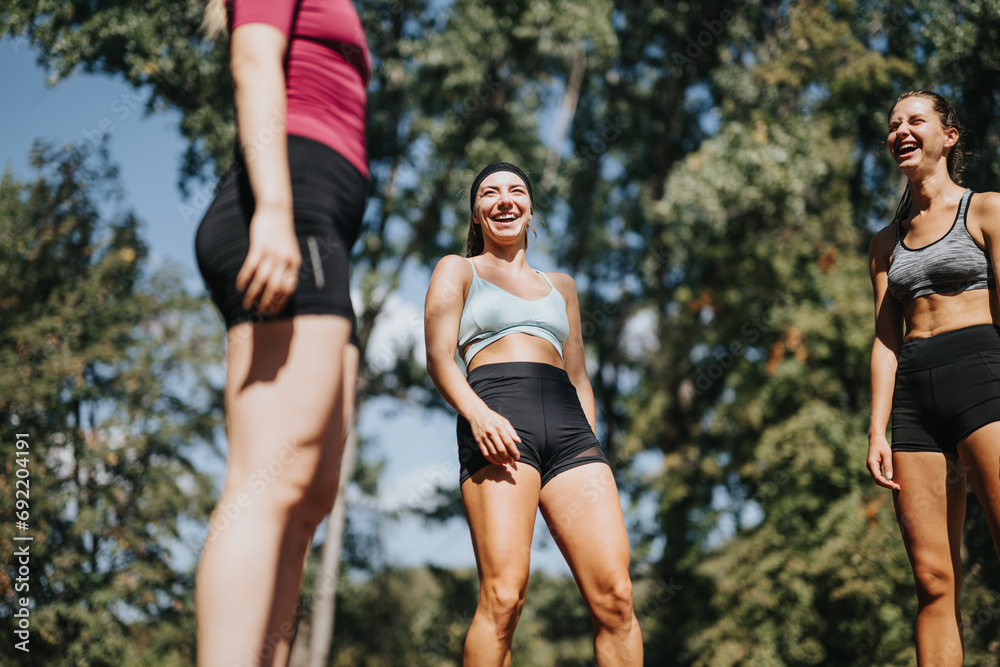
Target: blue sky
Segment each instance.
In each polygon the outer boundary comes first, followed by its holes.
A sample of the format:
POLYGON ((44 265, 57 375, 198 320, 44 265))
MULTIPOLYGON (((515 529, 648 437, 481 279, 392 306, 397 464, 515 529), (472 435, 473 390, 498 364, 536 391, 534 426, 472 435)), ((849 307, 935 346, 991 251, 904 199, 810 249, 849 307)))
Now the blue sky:
MULTIPOLYGON (((117 78, 79 73, 53 87, 46 85, 47 73, 37 65, 37 53, 24 39, 0 39, 0 83, 8 93, 0 110, 0 167, 10 167, 20 179, 31 179, 26 157, 35 139, 46 139, 57 144, 100 141, 106 134, 113 159, 120 165, 126 207, 134 211, 142 222, 154 265, 172 263, 179 266, 189 290, 202 291, 202 282, 194 262, 193 243, 197 222, 184 215, 182 206, 196 204, 182 199, 177 185, 181 156, 186 145, 178 132, 179 114, 172 112, 144 115, 145 96, 117 78)), ((430 414, 378 400, 365 407, 360 415, 360 432, 369 442, 365 457, 385 460, 377 503, 383 509, 397 509, 421 500, 431 482, 450 479, 457 485, 457 460, 454 438, 454 417, 439 412, 430 414)), ((475 562, 465 520, 455 520, 443 526, 430 526, 413 519, 396 522, 379 522, 387 562, 400 565, 427 563, 455 567, 473 567, 475 562)), ((403 295, 373 333, 370 349, 379 349, 378 339, 394 341, 422 315, 422 289, 403 295)), ((570 573, 539 518, 532 567, 565 574, 570 573)), ((193 538, 189 547, 194 552, 201 545, 193 538)), ((350 496, 361 503, 357 493, 350 496)))

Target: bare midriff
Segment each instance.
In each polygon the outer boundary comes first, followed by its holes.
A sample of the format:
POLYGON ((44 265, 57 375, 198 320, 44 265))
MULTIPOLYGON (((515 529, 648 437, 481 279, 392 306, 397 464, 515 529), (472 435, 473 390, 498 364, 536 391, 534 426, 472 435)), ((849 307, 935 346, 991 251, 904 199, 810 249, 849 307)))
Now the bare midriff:
POLYGON ((904 314, 906 329, 905 340, 926 338, 950 331, 981 324, 993 324, 1000 321, 1000 305, 993 295, 995 290, 978 289, 950 294, 931 294, 914 300, 904 314))
POLYGON ((563 362, 559 354, 551 343, 541 338, 523 333, 513 333, 500 339, 478 352, 469 363, 468 370, 487 364, 517 362, 526 362, 543 363, 563 368, 563 362))

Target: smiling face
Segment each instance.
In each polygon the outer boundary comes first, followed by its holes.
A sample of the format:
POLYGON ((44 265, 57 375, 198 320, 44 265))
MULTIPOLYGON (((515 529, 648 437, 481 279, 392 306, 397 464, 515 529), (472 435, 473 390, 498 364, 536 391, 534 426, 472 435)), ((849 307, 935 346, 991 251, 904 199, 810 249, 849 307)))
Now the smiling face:
POLYGON ((480 184, 476 194, 476 202, 473 216, 474 222, 481 226, 484 238, 500 245, 508 245, 518 242, 526 244, 527 228, 533 213, 531 199, 528 189, 520 177, 510 171, 498 171, 486 177, 480 184))
POLYGON ((892 110, 889 117, 887 145, 898 168, 908 176, 914 176, 922 172, 930 173, 946 164, 948 153, 958 140, 959 134, 957 128, 944 126, 940 115, 935 109, 933 101, 926 97, 915 95, 900 100, 892 110))

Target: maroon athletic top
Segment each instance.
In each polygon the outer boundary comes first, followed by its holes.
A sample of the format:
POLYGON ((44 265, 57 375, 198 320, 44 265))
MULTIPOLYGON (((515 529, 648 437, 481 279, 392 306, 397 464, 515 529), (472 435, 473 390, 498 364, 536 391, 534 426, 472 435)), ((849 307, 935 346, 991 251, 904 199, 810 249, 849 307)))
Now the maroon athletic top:
MULTIPOLYGON (((350 0, 301 0, 295 26, 295 39, 291 41, 286 85, 287 91, 287 132, 321 142, 339 153, 368 178, 365 136, 366 98, 365 89, 370 77, 369 57, 361 22, 350 0)), ((231 0, 231 31, 244 24, 263 23, 274 26, 289 36, 296 0, 231 0)))

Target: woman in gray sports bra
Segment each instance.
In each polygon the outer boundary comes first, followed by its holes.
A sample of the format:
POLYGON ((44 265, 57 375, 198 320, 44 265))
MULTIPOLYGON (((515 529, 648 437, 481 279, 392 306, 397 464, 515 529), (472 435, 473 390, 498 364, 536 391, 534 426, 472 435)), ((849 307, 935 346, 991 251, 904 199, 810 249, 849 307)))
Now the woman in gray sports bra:
POLYGON ((527 589, 534 519, 539 509, 573 572, 592 616, 598 665, 641 666, 642 640, 632 603, 629 545, 615 481, 595 432, 596 420, 593 394, 585 366, 579 307, 574 280, 565 274, 545 274, 531 269, 524 258, 533 205, 530 180, 518 167, 507 163, 492 163, 477 176, 470 191, 471 213, 467 258, 452 255, 442 258, 433 272, 425 307, 427 369, 441 394, 459 413, 457 427, 461 488, 480 576, 480 601, 465 642, 464 665, 509 665, 512 639, 527 589), (456 363, 456 352, 460 353, 469 373, 467 377, 456 363))
POLYGON ((876 484, 893 490, 897 518, 914 573, 917 594, 916 645, 918 664, 946 667, 963 665, 961 619, 957 602, 961 581, 960 545, 965 512, 966 476, 985 509, 992 537, 1000 553, 1000 334, 991 313, 1000 312, 993 271, 1000 249, 1000 193, 973 193, 959 185, 964 158, 962 127, 952 104, 932 91, 911 91, 899 97, 888 114, 888 150, 909 183, 891 224, 873 237, 869 258, 875 301, 876 330, 871 359, 872 399, 867 466, 876 484), (892 416, 892 446, 885 436, 892 416))

